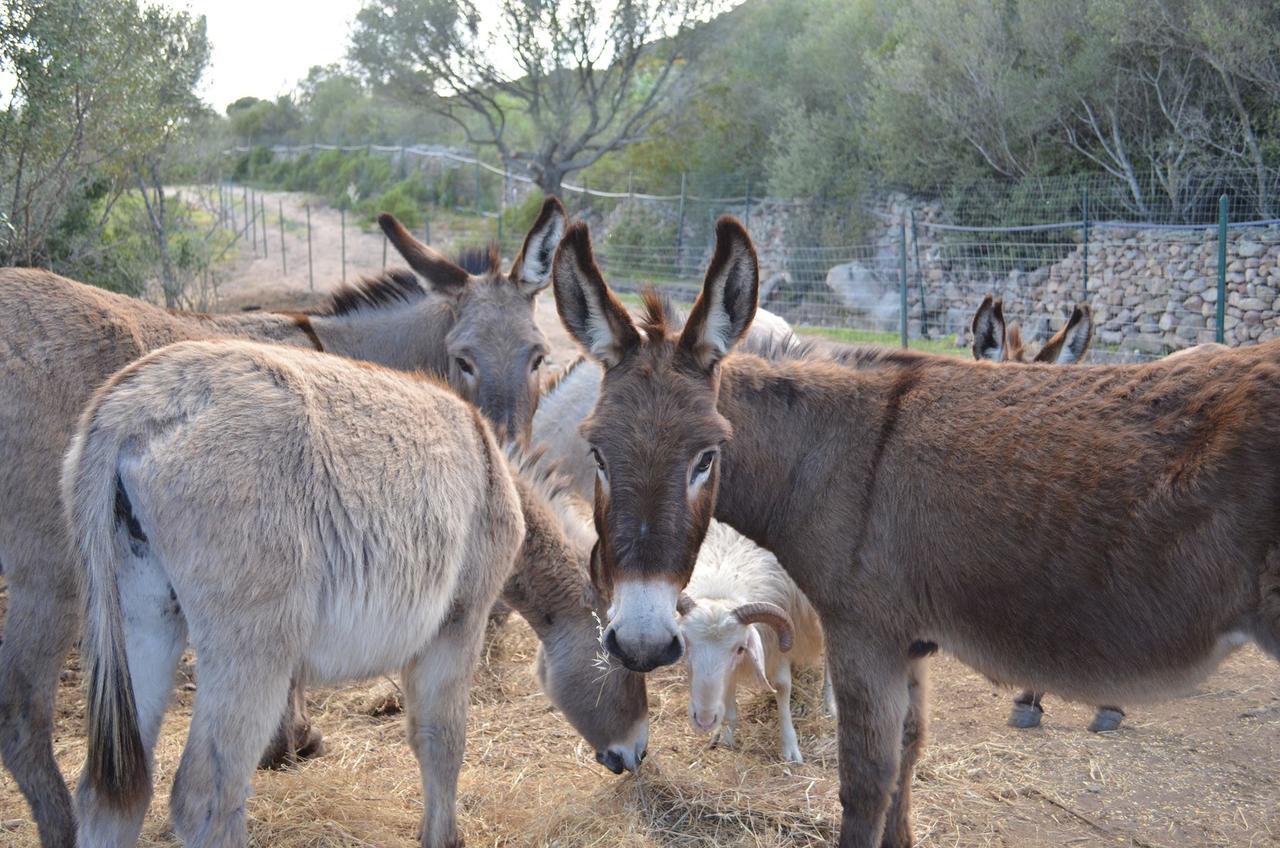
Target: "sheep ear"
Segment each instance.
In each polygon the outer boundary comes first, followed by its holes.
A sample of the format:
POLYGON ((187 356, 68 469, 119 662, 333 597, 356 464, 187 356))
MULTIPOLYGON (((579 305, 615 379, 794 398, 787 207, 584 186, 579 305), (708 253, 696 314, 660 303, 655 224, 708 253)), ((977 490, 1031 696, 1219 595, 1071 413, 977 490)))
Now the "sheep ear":
POLYGON ((772 694, 775 690, 768 678, 765 663, 763 644, 757 628, 753 626, 748 626, 747 653, 758 680, 772 694))
POLYGON ((1049 362, 1057 364, 1072 364, 1080 362, 1086 354, 1092 339, 1093 325, 1090 307, 1086 305, 1078 305, 1074 309, 1066 324, 1047 342, 1034 359, 1038 362, 1049 362))
POLYGON ((1005 357, 1006 341, 1006 329, 1002 301, 988 294, 977 309, 972 322, 973 344, 972 350, 974 358, 980 360, 1002 361, 1005 357))

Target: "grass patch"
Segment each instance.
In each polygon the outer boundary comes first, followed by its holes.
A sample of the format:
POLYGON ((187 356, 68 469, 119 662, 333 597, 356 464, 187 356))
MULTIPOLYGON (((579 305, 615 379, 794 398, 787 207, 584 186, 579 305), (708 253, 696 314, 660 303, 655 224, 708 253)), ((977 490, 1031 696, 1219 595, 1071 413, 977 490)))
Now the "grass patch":
MULTIPOLYGON (((900 337, 898 333, 869 331, 843 327, 829 327, 810 325, 797 325, 794 329, 798 335, 818 336, 846 344, 870 344, 895 347, 900 347, 900 337)), ((940 339, 909 339, 909 345, 911 349, 934 353, 964 357, 971 354, 967 348, 957 348, 949 337, 940 339)))

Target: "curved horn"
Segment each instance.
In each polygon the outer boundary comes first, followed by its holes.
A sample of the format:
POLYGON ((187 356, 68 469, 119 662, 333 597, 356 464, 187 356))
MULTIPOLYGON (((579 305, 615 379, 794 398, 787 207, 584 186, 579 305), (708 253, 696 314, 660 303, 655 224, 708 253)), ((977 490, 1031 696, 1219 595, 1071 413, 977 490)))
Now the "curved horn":
POLYGON ((683 616, 688 614, 696 605, 695 600, 686 593, 681 592, 677 602, 677 611, 679 615, 683 616))
POLYGON ((732 613, 739 622, 746 625, 757 623, 767 624, 777 632, 780 650, 786 652, 790 650, 794 636, 794 627, 790 616, 781 606, 768 602, 754 602, 738 606, 732 613))

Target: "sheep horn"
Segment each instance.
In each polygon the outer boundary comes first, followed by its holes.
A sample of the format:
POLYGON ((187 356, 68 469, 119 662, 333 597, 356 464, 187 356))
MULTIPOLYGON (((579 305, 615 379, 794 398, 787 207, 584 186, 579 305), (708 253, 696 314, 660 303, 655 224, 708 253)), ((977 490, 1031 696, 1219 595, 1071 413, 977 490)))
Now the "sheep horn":
POLYGON ((694 599, 686 593, 682 592, 679 597, 677 603, 677 611, 679 615, 683 616, 688 614, 696 605, 694 599))
POLYGON ((794 636, 794 627, 790 616, 781 606, 768 602, 754 602, 740 605, 732 613, 738 621, 745 625, 760 623, 768 625, 776 631, 781 651, 786 652, 790 650, 794 636))

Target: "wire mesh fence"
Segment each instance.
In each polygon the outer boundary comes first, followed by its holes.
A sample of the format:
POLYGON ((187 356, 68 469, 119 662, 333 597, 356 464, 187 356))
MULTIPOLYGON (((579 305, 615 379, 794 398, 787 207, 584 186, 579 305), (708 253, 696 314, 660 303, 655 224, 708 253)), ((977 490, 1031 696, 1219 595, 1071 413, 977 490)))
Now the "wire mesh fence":
MULTIPOLYGON (((561 193, 571 213, 591 223, 600 263, 614 285, 627 292, 654 284, 685 304, 695 297, 712 249, 714 222, 722 214, 735 214, 751 231, 762 263, 762 304, 797 324, 848 340, 882 341, 963 353, 973 312, 986 293, 1004 298, 1006 316, 1021 323, 1027 341, 1042 341, 1061 326, 1076 303, 1090 305, 1096 327, 1093 360, 1151 358, 1207 341, 1242 345, 1280 336, 1280 224, 1274 208, 1279 172, 1186 175, 1175 184, 1157 174, 1127 180, 1114 175, 1028 180, 1018 184, 974 182, 923 198, 882 191, 872 203, 767 198, 747 180, 681 178, 679 185, 653 185, 628 174, 622 186, 585 176, 562 184, 561 193)), ((497 240, 508 257, 518 251, 524 228, 540 196, 529 177, 442 147, 333 147, 272 148, 273 158, 361 153, 385 157, 392 173, 421 181, 441 227, 426 221, 423 236, 453 249, 497 240)))

